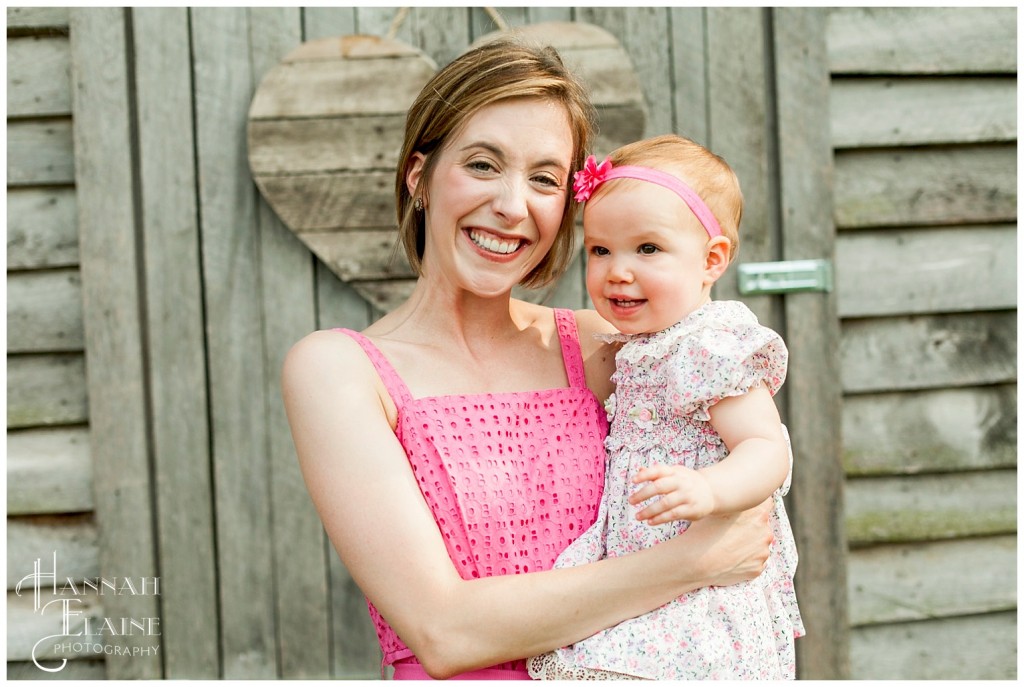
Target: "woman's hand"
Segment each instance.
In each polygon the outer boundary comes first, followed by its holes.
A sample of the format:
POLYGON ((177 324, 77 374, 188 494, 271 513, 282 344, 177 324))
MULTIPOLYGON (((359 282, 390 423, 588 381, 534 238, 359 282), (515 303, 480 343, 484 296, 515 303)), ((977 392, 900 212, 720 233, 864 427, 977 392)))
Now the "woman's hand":
POLYGON ((768 500, 753 509, 732 514, 710 516, 694 522, 686 531, 666 544, 684 547, 692 547, 688 554, 698 553, 704 569, 705 579, 699 586, 725 586, 754 579, 764 571, 773 537, 769 521, 769 515, 773 507, 772 500, 768 500))

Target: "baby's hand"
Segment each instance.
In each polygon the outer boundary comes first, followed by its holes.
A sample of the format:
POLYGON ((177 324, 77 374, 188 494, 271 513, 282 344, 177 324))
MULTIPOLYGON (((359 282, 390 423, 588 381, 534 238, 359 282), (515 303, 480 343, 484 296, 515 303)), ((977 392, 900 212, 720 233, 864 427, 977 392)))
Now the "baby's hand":
POLYGON ((633 480, 635 484, 648 483, 629 497, 629 504, 636 505, 659 495, 660 499, 652 502, 639 512, 636 517, 650 525, 658 525, 677 520, 698 520, 712 513, 715 505, 714 493, 708 480, 699 472, 682 466, 658 465, 641 469, 633 480))

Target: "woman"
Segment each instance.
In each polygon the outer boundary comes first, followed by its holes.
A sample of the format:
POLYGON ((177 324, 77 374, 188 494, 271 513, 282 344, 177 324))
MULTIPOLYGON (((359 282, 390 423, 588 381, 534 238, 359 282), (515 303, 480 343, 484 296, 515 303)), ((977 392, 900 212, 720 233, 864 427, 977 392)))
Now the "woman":
POLYGON ((396 182, 400 234, 419 279, 409 300, 362 332, 322 331, 308 335, 287 355, 282 378, 285 403, 304 478, 327 533, 347 568, 368 599, 387 664, 395 664, 395 678, 528 679, 523 658, 571 643, 702 586, 730 584, 755 577, 763 569, 768 550, 767 510, 700 522, 684 537, 637 554, 563 570, 550 570, 556 555, 594 520, 603 482, 606 419, 600 404, 610 394, 615 352, 592 336, 611 329, 596 313, 559 311, 510 298, 514 285, 540 286, 558 277, 572 255, 574 213, 569 185, 591 142, 594 118, 592 105, 554 52, 503 40, 468 52, 436 75, 410 108, 396 182))

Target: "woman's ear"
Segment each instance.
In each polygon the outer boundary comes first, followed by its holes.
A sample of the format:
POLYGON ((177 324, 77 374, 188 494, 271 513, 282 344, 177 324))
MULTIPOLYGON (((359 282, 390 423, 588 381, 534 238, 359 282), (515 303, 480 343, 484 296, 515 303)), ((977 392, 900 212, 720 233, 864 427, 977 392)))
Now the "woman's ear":
MULTIPOLYGON (((406 169, 406 173, 405 178, 409 194, 415 199, 418 187, 422 178, 426 163, 426 156, 418 151, 412 154, 406 169)), ((425 187, 422 193, 425 202, 425 187)))
POLYGON ((709 240, 706 246, 705 271, 705 284, 708 285, 715 283, 727 269, 729 265, 732 245, 731 240, 724 236, 718 236, 709 240))

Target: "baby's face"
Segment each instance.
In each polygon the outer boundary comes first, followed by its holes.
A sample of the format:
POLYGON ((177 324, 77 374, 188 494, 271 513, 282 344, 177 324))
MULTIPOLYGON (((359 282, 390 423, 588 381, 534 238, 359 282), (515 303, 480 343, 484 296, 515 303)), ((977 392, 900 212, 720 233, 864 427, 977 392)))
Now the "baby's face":
POLYGON ((587 254, 587 288, 597 311, 620 331, 627 334, 652 333, 671 326, 708 301, 714 278, 708 275, 707 264, 708 235, 683 201, 673 191, 645 181, 616 180, 608 182, 608 189, 587 203, 584 210, 584 243, 587 254))

